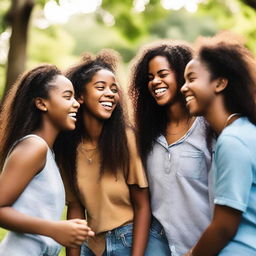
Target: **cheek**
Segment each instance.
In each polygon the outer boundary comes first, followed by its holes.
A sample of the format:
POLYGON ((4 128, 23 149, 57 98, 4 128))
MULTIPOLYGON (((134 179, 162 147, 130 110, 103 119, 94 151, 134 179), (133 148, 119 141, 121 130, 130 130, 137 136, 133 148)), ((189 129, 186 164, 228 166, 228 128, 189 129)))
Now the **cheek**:
POLYGON ((116 103, 119 103, 120 99, 120 97, 118 93, 117 95, 116 93, 115 98, 116 103))

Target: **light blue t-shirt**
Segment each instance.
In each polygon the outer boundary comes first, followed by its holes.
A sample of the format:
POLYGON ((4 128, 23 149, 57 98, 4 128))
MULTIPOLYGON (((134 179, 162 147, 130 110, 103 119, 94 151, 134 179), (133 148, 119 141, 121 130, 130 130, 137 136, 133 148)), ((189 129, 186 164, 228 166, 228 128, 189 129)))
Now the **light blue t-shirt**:
POLYGON ((248 118, 241 117, 223 130, 218 139, 216 145, 216 149, 214 157, 212 173, 214 182, 214 204, 223 205, 233 208, 242 212, 242 218, 237 232, 234 237, 219 254, 221 256, 251 256, 256 255, 256 126, 249 122, 248 118))
POLYGON ((151 196, 151 206, 153 215, 163 226, 167 237, 172 256, 181 256, 189 250, 193 246, 210 223, 211 214, 210 203, 208 188, 208 176, 211 165, 211 154, 208 149, 206 141, 206 125, 205 120, 201 117, 197 117, 189 131, 180 139, 169 146, 165 138, 162 134, 157 140, 147 158, 147 171, 151 196))

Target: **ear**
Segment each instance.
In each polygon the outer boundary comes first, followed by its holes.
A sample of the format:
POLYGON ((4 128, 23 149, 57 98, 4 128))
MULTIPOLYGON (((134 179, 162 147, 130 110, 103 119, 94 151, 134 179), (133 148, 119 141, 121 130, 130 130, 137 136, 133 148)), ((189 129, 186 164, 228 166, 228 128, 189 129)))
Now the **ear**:
POLYGON ((228 80, 225 78, 218 78, 217 80, 217 84, 215 88, 215 92, 218 93, 222 92, 227 86, 228 84, 228 80))
POLYGON ((35 99, 35 104, 36 108, 37 108, 42 111, 44 112, 48 111, 47 110, 45 99, 38 97, 35 99))
POLYGON ((84 101, 84 96, 82 95, 78 97, 77 101, 81 104, 82 104, 86 101, 84 101))

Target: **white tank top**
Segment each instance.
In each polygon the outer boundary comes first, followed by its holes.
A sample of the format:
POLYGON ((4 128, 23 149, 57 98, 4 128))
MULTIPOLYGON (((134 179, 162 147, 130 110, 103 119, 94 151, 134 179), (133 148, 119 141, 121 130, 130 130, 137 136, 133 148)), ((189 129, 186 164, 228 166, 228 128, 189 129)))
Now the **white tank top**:
MULTIPOLYGON (((44 168, 36 175, 32 179, 18 198, 13 205, 14 209, 30 216, 37 217, 49 220, 60 220, 65 204, 65 193, 63 183, 57 166, 55 161, 53 153, 47 144, 47 154, 44 168)), ((45 236, 31 234, 21 233, 10 231, 5 237, 0 244, 0 256, 53 256, 57 256, 61 248, 61 247, 57 242, 50 238, 45 236)), ((21 141, 32 136, 44 141, 46 143, 41 137, 32 134, 24 137, 17 141, 13 146, 10 151, 21 141)))

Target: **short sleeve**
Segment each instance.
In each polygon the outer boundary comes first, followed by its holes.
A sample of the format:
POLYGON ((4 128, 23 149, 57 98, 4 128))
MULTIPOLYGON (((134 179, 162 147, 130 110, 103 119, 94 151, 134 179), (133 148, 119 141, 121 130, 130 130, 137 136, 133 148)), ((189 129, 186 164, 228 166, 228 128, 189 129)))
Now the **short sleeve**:
POLYGON ((246 145, 236 137, 232 136, 223 135, 218 142, 216 146, 216 150, 214 160, 215 167, 214 178, 214 203, 220 205, 225 205, 243 212, 246 210, 248 203, 249 196, 253 180, 252 160, 250 152, 246 145))
POLYGON ((139 156, 136 141, 135 135, 131 128, 126 130, 128 145, 130 162, 129 163, 129 169, 127 179, 127 184, 130 185, 137 185, 141 188, 147 188, 148 184, 144 168, 140 157, 139 156))

